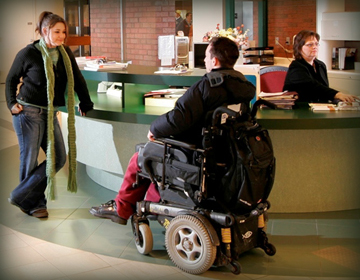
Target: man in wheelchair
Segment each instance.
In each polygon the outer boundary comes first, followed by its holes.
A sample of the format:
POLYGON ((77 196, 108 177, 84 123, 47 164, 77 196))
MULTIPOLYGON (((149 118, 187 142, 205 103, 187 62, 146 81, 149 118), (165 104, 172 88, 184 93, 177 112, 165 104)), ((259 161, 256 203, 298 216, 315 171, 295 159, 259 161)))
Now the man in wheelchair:
MULTIPOLYGON (((235 63, 238 59, 239 53, 238 47, 234 41, 224 37, 216 37, 211 40, 206 50, 204 59, 207 73, 202 78, 202 79, 189 88, 183 96, 179 98, 172 110, 160 116, 152 123, 147 136, 150 141, 160 138, 172 138, 184 142, 194 144, 195 147, 202 147, 202 142, 203 138, 202 131, 208 113, 225 104, 229 105, 241 103, 245 105, 245 109, 249 110, 250 102, 253 98, 255 94, 255 89, 254 85, 247 81, 243 74, 233 69, 235 63)), ((141 171, 138 162, 138 151, 131 158, 127 169, 125 173, 123 182, 115 199, 96 207, 92 207, 89 211, 92 215, 102 218, 107 218, 119 224, 126 225, 128 219, 136 212, 136 203, 144 200, 158 202, 160 198, 158 191, 153 183, 149 179, 141 180, 136 183, 137 173, 141 171)))

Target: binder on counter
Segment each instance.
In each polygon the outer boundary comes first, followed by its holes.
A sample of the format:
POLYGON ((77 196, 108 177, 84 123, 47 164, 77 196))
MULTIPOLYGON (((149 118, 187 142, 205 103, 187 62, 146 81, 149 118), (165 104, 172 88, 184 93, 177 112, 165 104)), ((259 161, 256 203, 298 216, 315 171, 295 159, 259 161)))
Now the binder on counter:
POLYGON ((355 58, 356 48, 338 48, 334 47, 332 53, 332 69, 335 70, 350 70, 354 69, 355 58))
POLYGON ((144 95, 144 102, 145 106, 149 106, 168 107, 173 108, 177 100, 185 93, 187 89, 181 88, 183 89, 174 89, 171 88, 167 89, 157 90, 151 91, 149 92, 144 95))

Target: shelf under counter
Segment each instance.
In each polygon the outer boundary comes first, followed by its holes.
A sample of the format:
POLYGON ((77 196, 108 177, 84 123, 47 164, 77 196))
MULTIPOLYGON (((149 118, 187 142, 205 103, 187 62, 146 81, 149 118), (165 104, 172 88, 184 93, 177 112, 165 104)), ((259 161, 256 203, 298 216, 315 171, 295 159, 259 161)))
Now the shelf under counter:
MULTIPOLYGON (((156 106, 145 106, 143 103, 143 92, 137 93, 133 95, 133 101, 131 102, 129 101, 126 107, 123 107, 123 101, 121 96, 115 96, 104 93, 98 93, 94 90, 90 90, 90 95, 91 99, 94 103, 94 110, 89 111, 86 117, 100 120, 109 121, 113 121, 130 123, 139 124, 146 124, 148 125, 160 115, 170 110, 171 108, 160 107, 156 106)), ((67 108, 62 108, 61 108, 63 112, 67 108)))

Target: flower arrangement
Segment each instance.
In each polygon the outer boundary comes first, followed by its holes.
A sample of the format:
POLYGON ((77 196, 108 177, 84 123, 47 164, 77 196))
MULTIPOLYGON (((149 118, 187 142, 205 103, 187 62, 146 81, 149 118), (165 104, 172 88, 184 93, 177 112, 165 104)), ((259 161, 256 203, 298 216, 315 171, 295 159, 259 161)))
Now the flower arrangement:
POLYGON ((217 37, 226 37, 236 42, 239 47, 239 49, 244 45, 247 43, 248 38, 247 34, 251 30, 247 29, 244 31, 244 24, 235 28, 221 29, 219 28, 220 24, 217 24, 216 28, 214 31, 210 31, 205 34, 203 38, 203 42, 209 42, 212 38, 217 37))

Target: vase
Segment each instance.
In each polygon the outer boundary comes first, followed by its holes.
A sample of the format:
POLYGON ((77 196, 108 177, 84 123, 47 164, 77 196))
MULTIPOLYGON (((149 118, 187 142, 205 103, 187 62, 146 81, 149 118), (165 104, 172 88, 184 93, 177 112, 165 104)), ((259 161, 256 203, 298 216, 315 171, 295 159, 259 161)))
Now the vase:
POLYGON ((239 57, 237 61, 236 60, 236 65, 243 65, 244 63, 244 52, 243 50, 239 50, 239 57))

